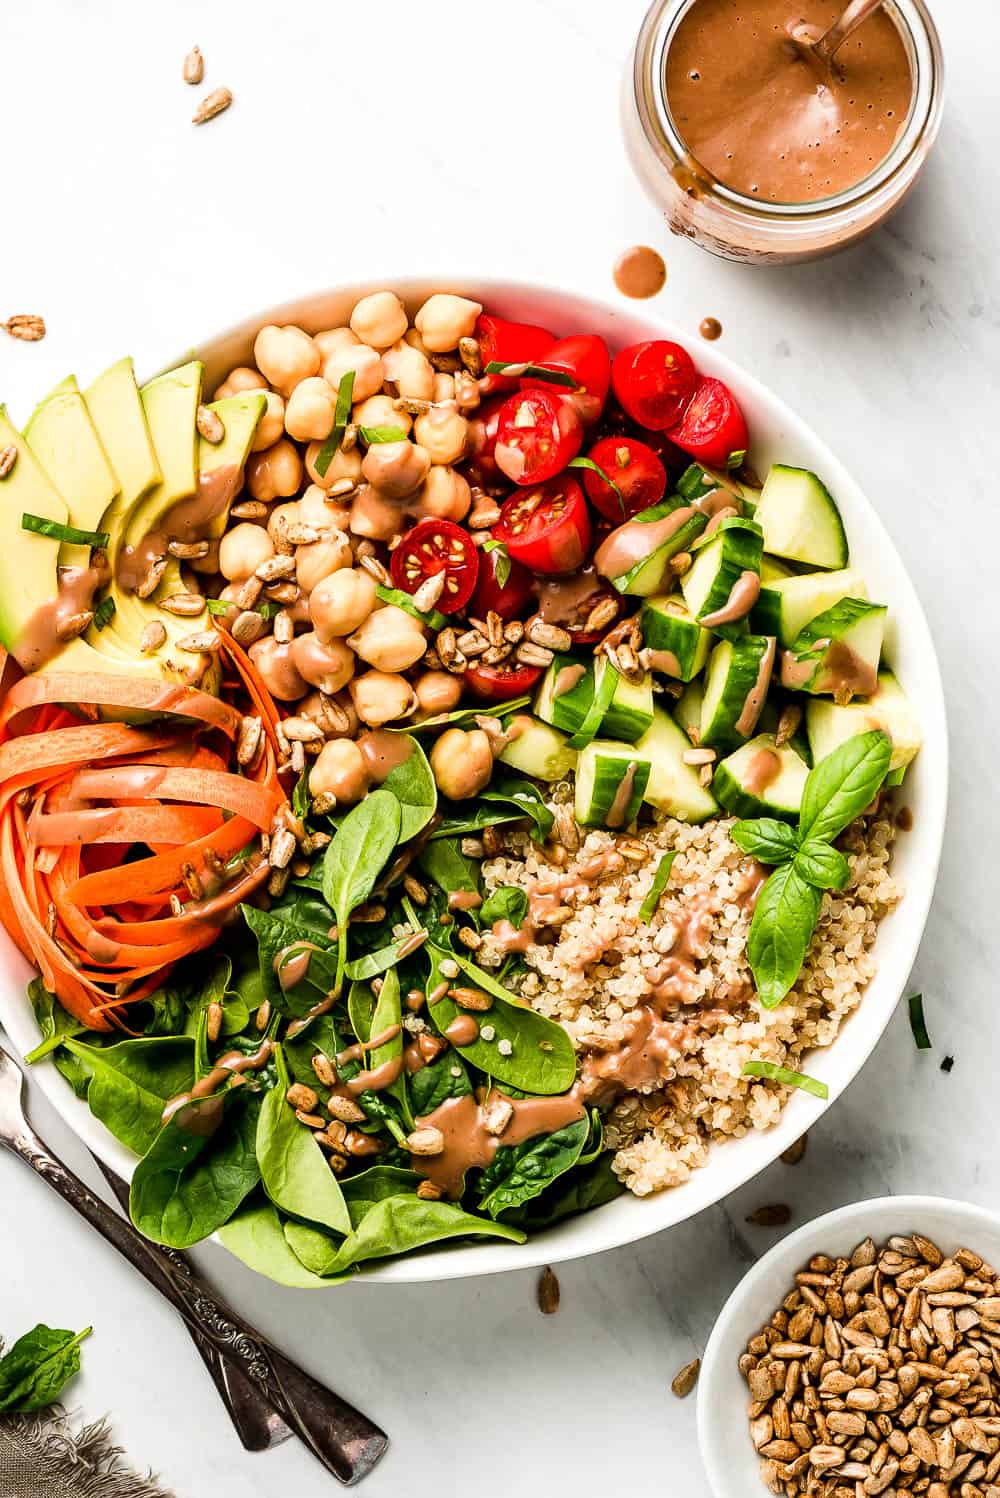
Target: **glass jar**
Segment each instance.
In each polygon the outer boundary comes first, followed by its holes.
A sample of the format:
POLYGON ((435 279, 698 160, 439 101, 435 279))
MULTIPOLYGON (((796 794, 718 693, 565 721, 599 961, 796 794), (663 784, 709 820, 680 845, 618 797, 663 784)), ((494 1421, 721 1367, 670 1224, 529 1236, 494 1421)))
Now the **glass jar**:
POLYGON ((881 223, 903 199, 918 177, 938 132, 942 107, 943 61, 937 30, 922 0, 887 0, 885 8, 901 33, 914 84, 908 119, 890 152, 868 176, 835 196, 804 203, 774 203, 748 197, 719 183, 690 156, 670 114, 666 85, 666 58, 673 38, 685 14, 697 0, 655 0, 643 21, 623 89, 623 124, 627 153, 643 187, 664 213, 670 229, 718 255, 752 263, 785 264, 817 258, 853 244, 881 223))

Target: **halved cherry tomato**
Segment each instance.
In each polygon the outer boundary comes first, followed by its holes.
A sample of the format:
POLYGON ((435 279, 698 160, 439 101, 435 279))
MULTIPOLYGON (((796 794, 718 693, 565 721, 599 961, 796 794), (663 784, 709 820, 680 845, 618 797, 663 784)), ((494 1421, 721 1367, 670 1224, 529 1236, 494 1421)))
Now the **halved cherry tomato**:
POLYGON ((483 619, 488 612, 496 612, 504 621, 522 617, 528 613, 533 600, 532 576, 528 569, 508 556, 506 560, 507 576, 501 585, 497 573, 501 552, 483 549, 480 553, 478 579, 470 608, 471 612, 483 619))
POLYGON ((642 425, 657 430, 669 430, 679 421, 697 383, 697 372, 690 356, 680 344, 663 340, 653 340, 630 346, 618 353, 613 360, 611 379, 615 395, 629 416, 642 425))
POLYGON ((464 606, 471 596, 476 585, 479 566, 479 554, 467 531, 451 521, 440 519, 424 519, 411 529, 392 553, 390 571, 393 583, 399 588, 412 594, 429 578, 443 572, 447 574, 443 591, 434 606, 443 613, 450 613, 464 606))
POLYGON ((517 664, 483 665, 474 660, 467 667, 462 680, 474 694, 482 700, 493 702, 507 701, 530 693, 542 675, 542 668, 517 664))
MULTIPOLYGON (((515 322, 484 313, 479 316, 476 322, 474 335, 477 341, 484 371, 489 362, 515 363, 536 362, 555 342, 554 335, 546 329, 533 325, 515 322)), ((503 390, 511 390, 517 388, 517 378, 496 374, 484 375, 486 393, 503 390)))
POLYGON ((483 403, 470 419, 468 448, 469 454, 469 474, 483 484, 490 485, 499 482, 506 485, 506 479, 498 470, 495 459, 495 450, 500 412, 505 404, 506 396, 498 395, 483 403))
POLYGON ((623 599, 590 565, 582 569, 571 579, 539 579, 535 588, 538 611, 545 621, 563 628, 570 633, 574 646, 593 644, 603 637, 615 621, 614 615, 597 630, 587 630, 586 623, 596 606, 606 599, 613 600, 620 613, 623 599))
POLYGON ((548 389, 539 388, 520 392, 508 398, 499 414, 494 456, 497 467, 510 481, 523 486, 539 484, 560 472, 579 451, 582 444, 583 428, 579 415, 571 404, 548 389))
POLYGON ((581 476, 587 498, 601 514, 611 521, 619 523, 660 500, 665 492, 667 477, 665 468, 653 450, 644 443, 628 436, 610 437, 599 440, 587 455, 618 488, 617 495, 600 474, 591 469, 582 469, 581 476))
POLYGON ((591 531, 590 518, 580 485, 574 478, 564 474, 522 493, 511 495, 502 505, 500 518, 493 530, 494 538, 503 541, 510 556, 534 572, 546 575, 561 575, 576 572, 582 565, 588 553, 591 531))
POLYGON ((746 451, 749 442, 747 426, 741 410, 727 386, 717 378, 703 377, 699 382, 680 424, 671 434, 675 444, 698 461, 714 467, 725 468, 734 453, 746 451))
POLYGON ((540 377, 525 374, 521 382, 522 389, 544 386, 572 401, 585 425, 591 425, 599 419, 607 397, 611 375, 611 360, 606 344, 598 335, 576 335, 559 340, 550 347, 543 358, 533 361, 543 368, 568 373, 576 382, 575 389, 544 382, 540 377))

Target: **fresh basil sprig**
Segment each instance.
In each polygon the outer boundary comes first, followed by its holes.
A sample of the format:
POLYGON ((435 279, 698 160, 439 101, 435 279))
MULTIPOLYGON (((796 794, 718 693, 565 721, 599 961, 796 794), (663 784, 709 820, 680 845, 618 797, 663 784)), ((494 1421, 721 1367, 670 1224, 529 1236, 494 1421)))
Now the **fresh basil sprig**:
POLYGON ((577 380, 567 372, 532 363, 520 363, 516 361, 494 361, 487 363, 484 374, 508 374, 512 377, 529 378, 566 387, 572 389, 577 387, 577 380))
POLYGON ((892 753, 891 738, 875 729, 844 742, 810 771, 804 788, 797 830, 773 817, 739 821, 732 830, 732 839, 741 849, 774 869, 759 893, 748 937, 747 954, 762 1007, 773 1008, 780 1004, 799 976, 817 921, 824 889, 843 889, 850 875, 848 860, 830 844, 873 801, 888 771, 892 753))

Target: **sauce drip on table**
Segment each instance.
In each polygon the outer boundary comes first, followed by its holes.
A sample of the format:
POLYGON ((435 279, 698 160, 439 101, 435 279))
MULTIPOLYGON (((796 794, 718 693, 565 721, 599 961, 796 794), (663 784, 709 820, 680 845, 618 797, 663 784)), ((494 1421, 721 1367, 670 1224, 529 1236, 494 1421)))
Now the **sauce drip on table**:
POLYGON ((613 277, 616 288, 624 295, 634 299, 645 299, 656 295, 666 283, 667 271, 665 263, 661 255, 650 246, 636 245, 623 252, 614 264, 613 277))

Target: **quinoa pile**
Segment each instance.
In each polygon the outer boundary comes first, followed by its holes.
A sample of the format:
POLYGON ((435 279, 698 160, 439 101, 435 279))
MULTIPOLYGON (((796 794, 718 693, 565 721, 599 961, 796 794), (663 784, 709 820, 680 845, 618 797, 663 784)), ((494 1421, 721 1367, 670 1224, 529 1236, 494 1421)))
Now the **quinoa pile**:
MULTIPOLYGON (((848 828, 838 844, 848 856, 852 875, 845 891, 825 893, 817 929, 796 985, 777 1009, 765 1011, 758 1002, 744 951, 760 871, 728 837, 735 818, 723 817, 695 827, 664 816, 628 835, 579 830, 580 844, 561 867, 554 865, 525 835, 509 835, 503 854, 483 864, 485 889, 514 885, 534 894, 559 885, 556 925, 537 923, 539 940, 525 946, 520 992, 537 1010, 563 1023, 581 1053, 582 1075, 623 1051, 642 1020, 658 1037, 654 1075, 617 1074, 613 1105, 606 1116, 606 1143, 616 1150, 613 1167, 629 1189, 640 1197, 683 1182, 707 1160, 711 1142, 767 1128, 778 1120, 790 1090, 780 1084, 741 1076, 744 1062, 758 1058, 800 1071, 807 1051, 833 1042, 845 1017, 857 1007, 877 966, 870 952, 880 919, 899 901, 902 892, 889 873, 895 829, 890 809, 884 807, 848 828), (677 852, 668 884, 648 925, 639 914, 661 855, 666 849, 677 852), (684 980, 653 992, 672 954, 684 980), (604 854, 605 868, 588 880, 572 881, 604 854)), ((484 966, 498 966, 507 954, 502 943, 487 932, 478 957, 484 966)), ((568 827, 567 787, 554 790, 557 827, 568 827)))

